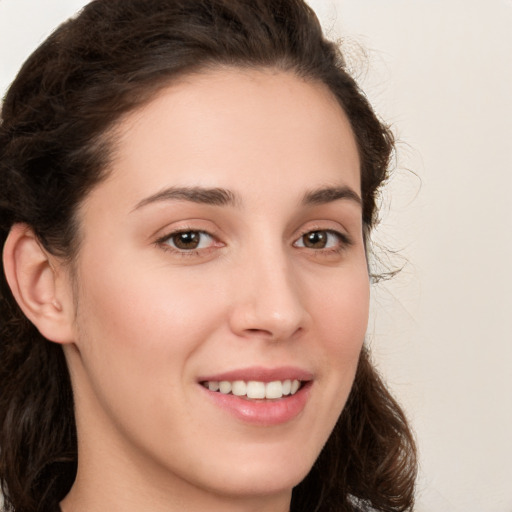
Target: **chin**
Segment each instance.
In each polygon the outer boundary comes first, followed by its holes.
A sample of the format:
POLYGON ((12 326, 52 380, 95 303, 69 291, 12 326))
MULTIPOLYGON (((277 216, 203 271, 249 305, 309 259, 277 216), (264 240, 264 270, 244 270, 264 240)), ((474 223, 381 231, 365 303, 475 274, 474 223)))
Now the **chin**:
MULTIPOLYGON (((244 472, 243 476, 239 474, 228 483, 226 481, 220 482, 212 488, 216 493, 226 495, 243 497, 252 496, 256 497, 261 496, 268 496, 284 494, 290 494, 293 488, 301 482, 309 472, 310 468, 308 467, 300 471, 294 470, 287 473, 283 470, 278 474, 267 467, 265 472, 259 473, 254 473, 244 472)), ((240 468, 233 468, 233 476, 240 468)))
POLYGON ((241 454, 236 463, 232 462, 226 467, 218 467, 212 470, 215 474, 215 482, 210 478, 212 489, 221 494, 244 496, 252 495, 257 496, 288 493, 306 477, 315 461, 315 456, 309 457, 297 448, 293 455, 279 454, 271 454, 267 457, 249 459, 245 454, 241 454))

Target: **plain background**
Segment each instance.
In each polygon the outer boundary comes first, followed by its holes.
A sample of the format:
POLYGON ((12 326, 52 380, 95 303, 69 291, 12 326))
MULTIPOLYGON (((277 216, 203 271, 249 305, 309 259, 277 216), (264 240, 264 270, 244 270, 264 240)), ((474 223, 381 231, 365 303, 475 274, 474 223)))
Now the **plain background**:
MULTIPOLYGON (((509 208, 512 183, 512 0, 311 0, 331 38, 341 38, 350 65, 381 117, 391 124, 399 142, 395 174, 383 196, 382 224, 375 236, 379 243, 398 254, 376 251, 389 265, 404 268, 396 278, 373 286, 373 312, 368 335, 378 366, 404 406, 416 432, 420 450, 421 473, 418 485, 417 512, 512 512, 512 275, 509 269, 512 258, 512 215, 509 208)), ((24 60, 55 26, 85 4, 85 0, 0 0, 0 94, 4 92, 24 60)))

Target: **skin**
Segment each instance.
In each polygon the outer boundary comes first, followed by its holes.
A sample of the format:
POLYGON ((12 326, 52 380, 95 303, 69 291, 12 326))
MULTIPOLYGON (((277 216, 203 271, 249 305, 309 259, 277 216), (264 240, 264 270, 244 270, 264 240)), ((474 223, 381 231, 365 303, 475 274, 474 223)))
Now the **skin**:
POLYGON ((143 108, 126 116, 117 128, 117 146, 108 177, 91 191, 79 210, 81 247, 72 272, 61 267, 58 275, 68 283, 68 295, 61 295, 59 306, 69 317, 69 339, 53 339, 63 343, 75 394, 79 449, 77 481, 61 505, 64 512, 135 511, 288 511, 292 488, 307 474, 334 426, 350 391, 367 325, 369 286, 359 201, 349 197, 304 204, 304 195, 328 187, 345 187, 360 196, 359 158, 354 138, 345 114, 325 86, 301 80, 292 74, 266 70, 219 69, 185 79, 167 88, 143 108), (240 420, 211 401, 198 381, 199 377, 254 366, 269 368, 292 365, 311 373, 312 381, 306 405, 297 417, 280 425, 253 425, 240 420), (155 196, 169 187, 223 188, 237 197, 232 204, 217 205, 155 196), (205 232, 198 250, 178 250, 169 235, 178 230, 205 232), (328 238, 326 247, 306 247, 304 235, 315 231, 328 238))

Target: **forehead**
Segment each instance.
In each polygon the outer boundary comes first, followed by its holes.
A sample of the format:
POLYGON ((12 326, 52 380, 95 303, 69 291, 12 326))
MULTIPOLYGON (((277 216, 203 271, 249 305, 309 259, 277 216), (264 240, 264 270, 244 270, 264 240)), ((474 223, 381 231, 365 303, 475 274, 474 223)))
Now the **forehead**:
POLYGON ((360 192, 360 171, 357 147, 348 119, 333 95, 324 84, 304 80, 291 73, 272 70, 245 70, 228 68, 190 75, 160 91, 156 97, 143 107, 125 117, 117 127, 116 146, 110 178, 127 191, 132 203, 166 186, 199 186, 235 189, 244 187, 264 191, 279 189, 290 194, 302 194, 304 190, 333 185, 347 185, 360 192))

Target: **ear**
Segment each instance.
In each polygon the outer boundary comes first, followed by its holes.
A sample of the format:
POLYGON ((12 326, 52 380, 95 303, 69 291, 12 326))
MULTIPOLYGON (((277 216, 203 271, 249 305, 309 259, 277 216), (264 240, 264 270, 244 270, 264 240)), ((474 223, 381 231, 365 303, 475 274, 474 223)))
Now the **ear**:
POLYGON ((63 344, 74 342, 74 306, 68 274, 61 262, 44 250, 33 231, 28 225, 19 223, 14 225, 11 229, 4 246, 3 261, 6 278, 15 299, 25 315, 48 340, 63 344))

